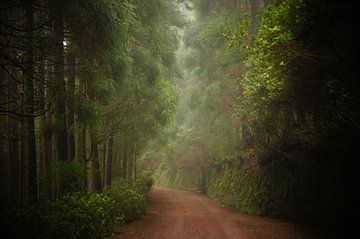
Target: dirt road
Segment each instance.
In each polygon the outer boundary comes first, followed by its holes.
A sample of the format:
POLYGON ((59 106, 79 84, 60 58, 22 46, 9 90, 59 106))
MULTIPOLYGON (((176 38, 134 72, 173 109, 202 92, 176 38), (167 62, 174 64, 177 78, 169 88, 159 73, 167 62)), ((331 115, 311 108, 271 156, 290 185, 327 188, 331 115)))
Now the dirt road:
POLYGON ((230 207, 225 206, 198 193, 166 188, 154 188, 150 194, 150 204, 146 215, 141 219, 126 226, 116 239, 301 239, 319 239, 320 237, 316 235, 310 229, 300 225, 287 223, 272 219, 245 215, 230 207))

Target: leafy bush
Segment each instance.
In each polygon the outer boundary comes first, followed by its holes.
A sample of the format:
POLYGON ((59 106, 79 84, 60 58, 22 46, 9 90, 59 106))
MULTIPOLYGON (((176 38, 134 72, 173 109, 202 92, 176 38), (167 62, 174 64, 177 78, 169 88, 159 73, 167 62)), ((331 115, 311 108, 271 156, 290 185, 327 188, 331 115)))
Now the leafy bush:
POLYGON ((2 238, 11 238, 28 239, 26 238, 53 239, 85 239, 100 238, 112 235, 118 231, 124 223, 137 219, 145 212, 146 206, 146 193, 151 189, 152 183, 152 179, 144 176, 134 180, 118 180, 103 193, 77 192, 67 194, 55 201, 20 209, 8 209, 0 211, 0 226, 2 238))
POLYGON ((154 181, 152 177, 144 175, 139 175, 134 181, 133 179, 134 188, 139 192, 143 194, 144 194, 148 193, 151 189, 154 183, 154 181))
POLYGON ((103 236, 111 234, 123 225, 123 221, 124 217, 123 214, 118 214, 114 213, 115 201, 106 195, 99 193, 72 193, 74 194, 69 194, 58 200, 50 204, 47 220, 49 224, 46 229, 45 234, 45 238, 100 238, 103 236))
POLYGON ((147 192, 151 189, 153 182, 152 178, 143 176, 135 180, 117 180, 111 187, 106 190, 105 194, 114 199, 115 203, 115 209, 117 213, 123 213, 125 217, 125 221, 129 222, 134 220, 141 216, 145 211, 146 207, 146 200, 145 196, 147 192))
MULTIPOLYGON (((80 191, 83 187, 83 183, 85 179, 86 176, 85 169, 81 162, 77 161, 78 160, 74 160, 72 161, 56 161, 55 164, 54 173, 55 171, 55 177, 57 178, 58 182, 63 188, 62 187, 63 192, 67 193, 80 191)), ((52 181, 50 180, 46 180, 47 178, 44 179, 47 181, 52 181)))

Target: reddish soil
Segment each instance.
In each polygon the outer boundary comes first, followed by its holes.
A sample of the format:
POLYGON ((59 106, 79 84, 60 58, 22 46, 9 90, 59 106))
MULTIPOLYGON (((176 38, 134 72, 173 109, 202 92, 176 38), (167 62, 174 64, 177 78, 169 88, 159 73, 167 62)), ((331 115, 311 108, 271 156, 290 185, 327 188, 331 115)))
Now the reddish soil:
POLYGON ((157 187, 150 192, 150 202, 146 216, 137 221, 125 226, 123 230, 115 239, 319 239, 320 237, 309 228, 302 225, 289 223, 273 219, 246 215, 241 213, 235 209, 224 205, 201 194, 193 192, 157 187))

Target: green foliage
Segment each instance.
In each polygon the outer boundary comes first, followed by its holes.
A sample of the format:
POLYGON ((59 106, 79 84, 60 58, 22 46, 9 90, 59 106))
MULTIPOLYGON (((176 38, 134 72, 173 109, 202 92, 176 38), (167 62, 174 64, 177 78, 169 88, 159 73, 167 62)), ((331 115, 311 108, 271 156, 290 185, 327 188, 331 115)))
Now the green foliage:
POLYGON ((337 196, 358 187, 355 177, 342 175, 346 171, 353 172, 353 166, 359 162, 347 152, 356 152, 350 142, 359 137, 359 85, 355 84, 357 71, 349 66, 359 63, 358 46, 354 41, 355 27, 353 23, 357 12, 350 3, 338 3, 335 7, 332 1, 280 0, 262 10, 257 23, 251 22, 247 13, 233 13, 234 1, 201 0, 194 2, 196 19, 186 28, 182 52, 178 54, 183 76, 180 94, 181 96, 175 121, 150 146, 147 157, 158 165, 155 175, 156 182, 162 185, 204 191, 210 195, 247 213, 259 215, 269 215, 313 222, 337 222, 336 215, 343 215, 350 220, 352 214, 342 199, 351 203, 353 197, 337 196), (348 13, 349 17, 343 17, 344 12, 348 13), (333 182, 334 176, 340 183, 333 182), (341 150, 338 154, 332 149, 341 150), (347 190, 344 185, 351 185, 347 190))
MULTIPOLYGON (((12 212, 12 215, 2 215, 2 220, 9 221, 10 225, 5 231, 6 238, 96 238, 100 238, 104 236, 112 234, 116 228, 120 227, 123 223, 123 214, 114 215, 114 200, 105 195, 93 193, 72 193, 66 195, 61 198, 49 203, 12 212)), ((7 225, 2 222, 2 226, 7 225)))
POLYGON ((135 180, 132 181, 133 184, 135 189, 141 194, 142 194, 146 195, 151 189, 154 183, 154 181, 150 174, 141 174, 137 176, 135 180))
POLYGON ((77 192, 69 193, 54 201, 29 207, 22 209, 9 209, 1 211, 0 218, 0 225, 2 234, 2 238, 17 238, 21 239, 32 238, 52 239, 61 238, 79 239, 86 238, 102 238, 106 236, 111 236, 119 231, 124 224, 137 218, 144 214, 146 206, 146 194, 151 189, 152 181, 151 177, 142 176, 135 180, 120 180, 116 182, 103 193, 77 192))
POLYGON ((145 211, 146 207, 146 203, 145 196, 134 187, 131 182, 128 182, 120 180, 113 185, 108 189, 106 190, 105 194, 108 195, 115 200, 116 210, 115 208, 117 214, 121 213, 125 216, 125 221, 128 222, 132 221, 140 217, 145 211))
POLYGON ((64 186, 63 192, 74 192, 82 190, 83 186, 83 183, 86 176, 84 167, 82 163, 78 161, 74 160, 75 161, 56 161, 55 163, 54 170, 54 174, 59 184, 64 186))
POLYGON ((49 224, 46 228, 44 235, 45 238, 100 238, 106 235, 110 235, 123 224, 123 214, 114 214, 115 204, 114 199, 103 194, 93 193, 75 193, 73 194, 65 195, 64 197, 54 202, 49 205, 49 215, 46 220, 49 224))
POLYGON ((278 1, 276 7, 268 8, 262 13, 262 21, 260 26, 256 29, 254 34, 251 34, 250 22, 245 20, 239 25, 239 29, 235 31, 229 31, 224 34, 230 43, 232 47, 239 47, 245 49, 243 53, 246 57, 245 63, 249 70, 240 81, 243 91, 240 104, 242 109, 253 115, 264 113, 264 109, 282 102, 287 96, 285 90, 287 82, 287 64, 293 60, 295 56, 292 50, 294 43, 296 31, 299 26, 301 11, 300 12, 301 1, 278 1), (296 24, 289 24, 295 20, 296 24))

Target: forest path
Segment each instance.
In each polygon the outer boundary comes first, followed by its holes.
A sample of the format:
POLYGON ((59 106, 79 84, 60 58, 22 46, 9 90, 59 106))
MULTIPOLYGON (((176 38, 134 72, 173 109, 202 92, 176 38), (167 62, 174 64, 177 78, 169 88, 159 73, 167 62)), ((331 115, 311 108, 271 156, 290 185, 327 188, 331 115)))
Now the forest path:
POLYGON ((240 213, 236 209, 226 206, 199 193, 159 187, 155 187, 150 193, 150 203, 147 211, 147 215, 137 221, 125 226, 122 232, 115 238, 118 239, 301 239, 319 239, 309 228, 301 225, 288 223, 273 219, 246 215, 240 213))

